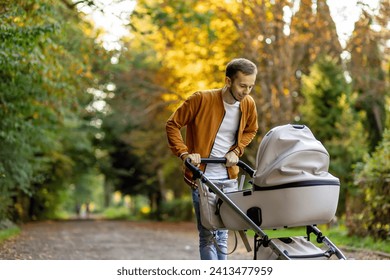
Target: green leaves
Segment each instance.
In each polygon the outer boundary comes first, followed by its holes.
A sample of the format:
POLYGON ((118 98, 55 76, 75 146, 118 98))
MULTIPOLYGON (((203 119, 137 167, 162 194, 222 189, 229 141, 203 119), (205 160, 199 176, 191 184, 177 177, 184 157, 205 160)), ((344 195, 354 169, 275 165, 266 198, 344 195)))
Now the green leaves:
POLYGON ((359 235, 364 236, 368 233, 369 235, 379 239, 388 240, 390 229, 390 186, 389 182, 390 164, 390 132, 387 128, 383 135, 383 139, 371 156, 366 156, 363 163, 360 166, 360 170, 357 170, 355 177, 356 183, 360 188, 361 198, 363 201, 359 212, 355 212, 353 219, 355 223, 351 225, 353 231, 359 235))
MULTIPOLYGON (((0 6, 0 186, 5 195, 4 204, 0 204, 0 221, 11 214, 26 215, 27 205, 20 205, 16 211, 11 202, 26 196, 50 206, 33 208, 39 212, 51 212, 54 208, 53 203, 45 203, 46 199, 57 202, 61 191, 73 177, 92 168, 95 162, 93 145, 94 131, 90 127, 88 118, 93 116, 85 110, 92 97, 87 92, 87 88, 97 86, 98 78, 92 71, 92 62, 100 60, 102 52, 95 45, 94 38, 85 35, 86 24, 82 23, 77 16, 77 11, 68 9, 56 1, 31 0, 21 1, 0 6), (52 190, 49 192, 40 191, 44 189, 52 190)), ((28 213, 35 216, 41 213, 28 213)))

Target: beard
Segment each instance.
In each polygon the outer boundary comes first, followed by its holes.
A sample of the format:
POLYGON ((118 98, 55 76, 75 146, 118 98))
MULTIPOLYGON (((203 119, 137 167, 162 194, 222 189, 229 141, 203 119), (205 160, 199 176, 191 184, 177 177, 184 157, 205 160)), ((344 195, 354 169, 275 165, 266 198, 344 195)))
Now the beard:
POLYGON ((237 99, 234 94, 231 87, 229 87, 229 91, 231 95, 234 99, 235 100, 238 102, 239 102, 241 101, 237 99))

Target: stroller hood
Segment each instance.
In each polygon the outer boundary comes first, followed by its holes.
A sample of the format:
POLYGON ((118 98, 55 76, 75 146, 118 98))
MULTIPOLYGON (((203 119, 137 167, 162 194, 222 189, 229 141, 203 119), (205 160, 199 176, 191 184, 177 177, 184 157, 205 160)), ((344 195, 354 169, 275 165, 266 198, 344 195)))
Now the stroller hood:
POLYGON ((329 154, 321 142, 316 139, 311 131, 307 126, 287 124, 273 128, 264 137, 261 142, 257 153, 256 162, 256 169, 254 175, 254 185, 257 187, 265 187, 276 186, 293 183, 316 182, 340 182, 337 178, 328 173, 329 163, 329 154))

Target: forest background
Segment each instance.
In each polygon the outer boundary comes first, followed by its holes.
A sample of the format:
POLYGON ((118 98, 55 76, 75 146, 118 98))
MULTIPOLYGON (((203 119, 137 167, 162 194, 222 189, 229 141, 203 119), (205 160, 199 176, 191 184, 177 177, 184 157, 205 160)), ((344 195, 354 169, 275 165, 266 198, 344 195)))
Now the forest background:
POLYGON ((255 62, 260 68, 253 94, 259 114, 259 133, 244 154, 243 160, 253 167, 259 143, 268 130, 275 126, 288 123, 306 124, 325 146, 331 155, 330 172, 341 180, 341 191, 337 217, 344 222, 350 234, 388 240, 390 229, 390 146, 389 93, 390 1, 380 0, 376 11, 360 2, 361 14, 348 41, 341 45, 327 2, 323 0, 197 0, 182 1, 168 0, 141 0, 134 2, 134 11, 125 15, 129 35, 120 39, 114 48, 107 48, 101 40, 105 30, 98 29, 84 12, 85 8, 104 11, 111 4, 122 1, 64 0, 0 0, 0 227, 8 223, 67 217, 86 208, 95 213, 122 215, 136 219, 189 220, 193 218, 190 190, 181 177, 181 161, 173 156, 168 148, 165 133, 165 122, 176 107, 193 92, 200 89, 222 87, 224 78, 224 67, 233 57, 245 57, 255 62))

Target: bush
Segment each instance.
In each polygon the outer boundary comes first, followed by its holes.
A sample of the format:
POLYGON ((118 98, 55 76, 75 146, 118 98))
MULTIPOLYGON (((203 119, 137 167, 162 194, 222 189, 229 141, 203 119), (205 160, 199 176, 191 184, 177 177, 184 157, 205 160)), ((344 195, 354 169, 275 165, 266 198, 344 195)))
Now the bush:
POLYGON ((126 207, 112 207, 105 209, 102 214, 104 218, 111 219, 119 219, 117 220, 126 219, 124 220, 131 219, 131 217, 130 210, 126 207))
POLYGON ((390 239, 390 158, 390 131, 386 130, 383 136, 383 140, 372 155, 366 157, 363 163, 359 165, 359 169, 356 176, 356 182, 359 186, 359 194, 362 200, 361 206, 354 210, 353 223, 350 225, 351 233, 364 237, 368 234, 377 239, 381 239, 385 240, 390 239))
POLYGON ((194 215, 193 212, 192 199, 189 197, 183 197, 185 198, 176 199, 163 203, 162 210, 162 216, 163 220, 178 221, 190 221, 192 220, 194 215))

